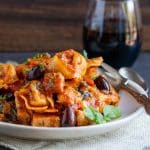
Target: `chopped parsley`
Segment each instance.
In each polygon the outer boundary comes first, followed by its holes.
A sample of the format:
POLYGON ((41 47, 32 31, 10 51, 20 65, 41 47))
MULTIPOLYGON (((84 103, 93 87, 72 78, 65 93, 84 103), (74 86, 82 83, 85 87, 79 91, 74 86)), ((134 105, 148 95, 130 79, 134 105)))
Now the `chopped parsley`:
POLYGON ((4 105, 0 104, 0 113, 3 113, 3 106, 4 105))
POLYGON ((80 86, 88 87, 88 85, 86 81, 81 81, 80 86))
POLYGON ((99 111, 94 108, 90 106, 89 106, 84 109, 84 113, 87 118, 93 122, 97 124, 99 124, 111 121, 111 120, 116 119, 120 117, 121 117, 121 112, 119 108, 115 106, 109 105, 107 105, 104 107, 103 114, 99 112, 99 111))
POLYGON ((38 53, 32 58, 36 58, 34 59, 38 58, 42 58, 44 54, 42 53, 38 53))
POLYGON ((0 100, 6 100, 6 95, 0 95, 0 100))
POLYGON ((32 88, 37 88, 35 83, 33 83, 31 84, 32 88))
POLYGON ((96 76, 91 79, 94 80, 99 77, 97 76, 96 76))
POLYGON ((88 55, 86 51, 87 50, 83 50, 83 57, 84 55, 85 59, 88 59, 88 55))
POLYGON ((25 74, 28 74, 29 73, 31 69, 27 68, 26 68, 23 70, 25 74))
POLYGON ((50 88, 53 88, 54 86, 54 80, 50 80, 49 83, 50 88))
POLYGON ((17 112, 16 111, 14 108, 11 108, 10 113, 14 115, 16 115, 17 112))
POLYGON ((42 70, 46 69, 45 68, 44 64, 39 64, 40 69, 42 70))
POLYGON ((82 99, 84 100, 90 97, 91 98, 93 96, 92 93, 91 93, 87 91, 81 91, 82 99))

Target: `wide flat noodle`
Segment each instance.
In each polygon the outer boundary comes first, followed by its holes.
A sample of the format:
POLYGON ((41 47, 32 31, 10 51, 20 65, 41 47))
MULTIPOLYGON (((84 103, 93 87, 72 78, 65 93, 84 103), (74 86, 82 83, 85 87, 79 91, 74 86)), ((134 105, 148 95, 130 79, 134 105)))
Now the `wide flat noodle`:
POLYGON ((38 106, 36 107, 40 106, 38 107, 43 106, 47 106, 48 104, 48 102, 45 95, 41 93, 40 92, 37 88, 36 85, 37 81, 32 81, 29 86, 30 100, 29 102, 31 106, 36 106, 34 107, 38 106))
POLYGON ((78 91, 71 87, 66 87, 63 93, 59 94, 58 95, 58 103, 70 105, 81 103, 82 99, 82 97, 81 93, 78 92, 78 91))
POLYGON ((103 58, 101 57, 95 57, 97 58, 87 59, 87 68, 92 67, 97 67, 101 66, 102 62, 103 62, 103 58))
POLYGON ((0 64, 0 88, 4 87, 4 88, 8 85, 6 84, 11 84, 12 83, 18 79, 15 68, 12 64, 0 64))
POLYGON ((60 127, 60 120, 59 116, 53 115, 49 115, 37 114, 33 114, 33 118, 31 124, 33 126, 37 126, 52 127, 60 127))
POLYGON ((53 59, 54 65, 56 70, 62 73, 65 77, 65 79, 81 78, 85 73, 87 68, 87 64, 85 58, 80 54, 71 49, 69 50, 65 50, 67 51, 57 53, 54 57, 53 59))
POLYGON ((25 124, 29 124, 31 119, 31 115, 28 111, 25 105, 25 102, 19 97, 19 93, 17 91, 15 94, 15 101, 17 112, 17 117, 20 123, 25 124))
POLYGON ((24 88, 23 88, 18 91, 17 91, 15 95, 19 98, 20 101, 24 101, 25 106, 27 110, 43 113, 47 112, 52 113, 57 112, 59 111, 55 108, 54 107, 54 102, 52 98, 48 96, 46 96, 43 94, 37 89, 36 90, 36 85, 33 86, 32 84, 34 83, 35 85, 35 81, 32 82, 24 88))

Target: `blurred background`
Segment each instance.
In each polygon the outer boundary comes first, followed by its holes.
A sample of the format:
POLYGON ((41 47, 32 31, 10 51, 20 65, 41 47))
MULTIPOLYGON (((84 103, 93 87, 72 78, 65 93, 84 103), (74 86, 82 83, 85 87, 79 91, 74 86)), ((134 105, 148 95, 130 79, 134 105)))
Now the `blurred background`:
MULTIPOLYGON (((82 44, 82 29, 86 12, 87 6, 87 0, 58 0, 60 1, 54 0, 0 0, 0 51, 33 51, 37 50, 39 51, 46 50, 65 49, 69 48, 82 49, 83 45, 82 44)), ((146 51, 150 49, 150 0, 141 0, 140 5, 142 13, 143 25, 143 46, 142 50, 146 51)))

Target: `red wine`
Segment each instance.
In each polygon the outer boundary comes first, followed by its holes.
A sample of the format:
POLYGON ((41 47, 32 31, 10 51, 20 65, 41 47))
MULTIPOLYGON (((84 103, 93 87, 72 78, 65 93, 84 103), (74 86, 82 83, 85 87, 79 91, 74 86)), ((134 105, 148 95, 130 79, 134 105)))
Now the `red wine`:
POLYGON ((141 30, 142 29, 133 29, 132 31, 128 32, 123 31, 117 32, 116 31, 111 29, 111 31, 107 29, 108 30, 104 30, 101 32, 99 32, 95 30, 88 29, 88 28, 84 26, 83 29, 83 41, 84 49, 87 50, 88 56, 90 58, 94 57, 103 56, 105 62, 118 69, 119 68, 123 66, 131 66, 137 57, 141 48, 142 41, 141 30))

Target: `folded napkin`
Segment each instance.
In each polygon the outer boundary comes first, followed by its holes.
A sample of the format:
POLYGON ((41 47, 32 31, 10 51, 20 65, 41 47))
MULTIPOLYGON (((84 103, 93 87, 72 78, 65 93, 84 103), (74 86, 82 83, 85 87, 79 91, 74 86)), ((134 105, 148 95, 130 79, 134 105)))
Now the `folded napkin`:
POLYGON ((102 135, 91 137, 78 139, 62 140, 46 140, 48 141, 25 140, 9 137, 4 136, 0 136, 0 145, 3 145, 15 150, 150 150, 150 116, 149 116, 144 113, 134 120, 132 120, 129 124, 129 125, 123 127, 113 132, 102 135))

